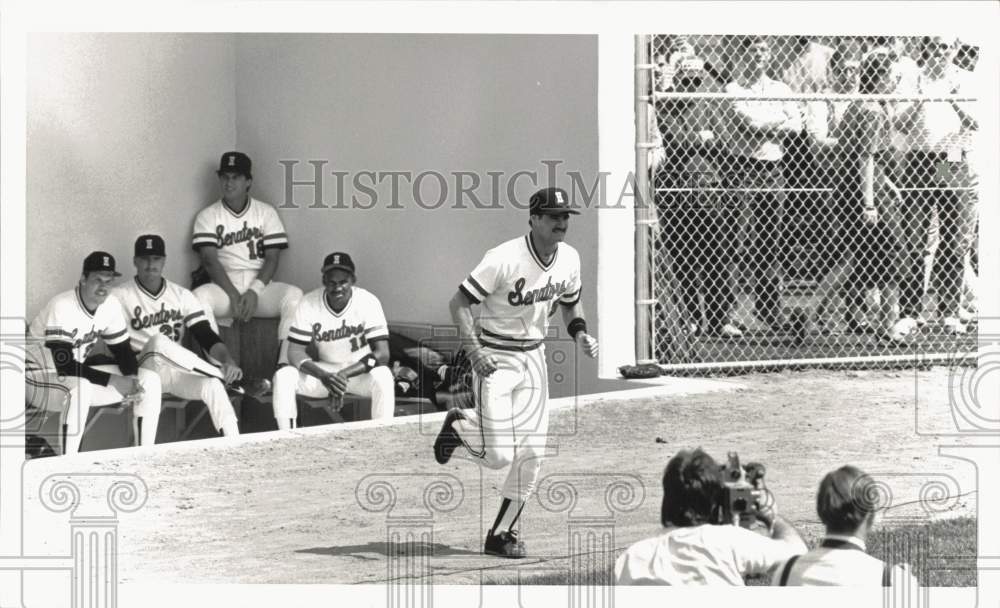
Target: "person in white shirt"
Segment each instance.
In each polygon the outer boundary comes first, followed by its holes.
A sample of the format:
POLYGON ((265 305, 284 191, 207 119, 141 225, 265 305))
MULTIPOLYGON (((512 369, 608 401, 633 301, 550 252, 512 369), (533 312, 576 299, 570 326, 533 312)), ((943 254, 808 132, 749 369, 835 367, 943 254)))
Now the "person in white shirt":
POLYGON ((771 511, 770 537, 732 524, 719 524, 724 487, 720 467, 712 457, 700 449, 682 450, 668 462, 663 478, 663 497, 661 509, 662 534, 632 544, 615 562, 615 580, 617 585, 716 585, 743 586, 746 576, 767 573, 792 556, 806 552, 806 546, 792 525, 771 511))
MULTIPOLYGON (((892 124, 907 136, 903 173, 904 201, 901 211, 904 247, 900 301, 901 317, 893 329, 893 338, 904 341, 918 329, 925 288, 925 259, 929 228, 936 213, 939 227, 939 240, 932 271, 937 287, 937 311, 942 319, 945 331, 955 334, 965 333, 967 327, 959 318, 965 259, 974 236, 977 208, 973 198, 960 196, 949 176, 967 171, 970 148, 967 133, 975 123, 968 108, 946 101, 921 101, 901 105, 892 124)), ((962 91, 968 73, 951 64, 957 47, 955 40, 942 36, 930 36, 923 39, 921 48, 922 68, 912 94, 940 97, 958 94, 962 91)))
POLYGON ((783 232, 784 214, 784 197, 779 191, 784 185, 781 162, 785 155, 784 138, 803 129, 799 104, 794 101, 746 99, 756 96, 779 97, 793 94, 789 86, 766 75, 771 61, 770 45, 766 37, 748 36, 743 39, 743 54, 736 59, 731 80, 724 88, 725 92, 743 99, 736 99, 726 104, 724 110, 726 126, 722 135, 723 148, 729 154, 719 162, 722 173, 734 176, 741 187, 753 190, 748 194, 753 218, 754 241, 750 249, 752 271, 754 275, 754 308, 757 318, 776 332, 782 328, 779 293, 780 283, 777 262, 781 259, 785 240, 783 232))
POLYGON ((876 500, 879 494, 872 478, 854 466, 845 465, 827 474, 820 484, 816 500, 817 512, 827 531, 819 546, 802 555, 793 556, 776 568, 772 576, 771 584, 777 586, 861 586, 906 587, 914 591, 920 586, 906 564, 891 565, 867 554, 866 539, 873 527, 878 506, 876 500))

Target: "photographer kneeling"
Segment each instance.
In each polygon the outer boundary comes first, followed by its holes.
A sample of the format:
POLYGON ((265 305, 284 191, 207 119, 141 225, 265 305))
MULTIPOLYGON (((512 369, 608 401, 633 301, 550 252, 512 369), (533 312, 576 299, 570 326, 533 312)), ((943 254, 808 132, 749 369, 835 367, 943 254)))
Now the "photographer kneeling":
POLYGON ((617 559, 615 569, 616 583, 624 585, 722 585, 743 586, 745 576, 766 573, 792 556, 806 552, 806 547, 798 533, 787 521, 765 510, 756 513, 756 519, 770 528, 770 537, 724 521, 726 489, 721 468, 712 457, 700 449, 679 451, 668 463, 663 478, 664 495, 661 510, 661 521, 666 529, 658 536, 635 543, 617 559))
POLYGON ((905 564, 892 566, 866 553, 865 541, 874 524, 879 492, 871 477, 855 467, 847 465, 827 474, 821 482, 817 495, 817 513, 827 529, 820 546, 805 554, 792 557, 776 570, 772 578, 772 585, 831 586, 909 586, 912 590, 918 583, 905 564))

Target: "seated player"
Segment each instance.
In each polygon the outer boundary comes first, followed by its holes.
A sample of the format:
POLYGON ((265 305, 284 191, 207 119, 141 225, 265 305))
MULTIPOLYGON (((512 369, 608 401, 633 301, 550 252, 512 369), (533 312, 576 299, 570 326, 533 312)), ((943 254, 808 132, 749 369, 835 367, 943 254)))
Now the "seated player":
POLYGON ((355 265, 348 254, 337 252, 325 257, 322 268, 323 287, 305 294, 295 312, 289 334, 288 365, 276 370, 273 383, 273 408, 279 429, 295 428, 297 413, 295 394, 317 398, 330 395, 335 410, 339 409, 345 392, 372 397, 372 420, 393 418, 395 404, 393 375, 389 368, 388 326, 379 300, 368 291, 355 286, 356 278, 355 265), (311 344, 315 345, 320 360, 312 360, 305 349, 311 344))
POLYGON ((66 409, 60 429, 65 433, 63 454, 73 454, 79 451, 86 417, 90 407, 125 402, 134 403, 133 429, 137 444, 154 445, 161 404, 161 383, 156 373, 139 367, 135 354, 129 346, 127 329, 120 305, 110 293, 111 283, 119 276, 114 257, 104 251, 94 251, 85 258, 78 286, 53 297, 29 325, 29 335, 44 342, 44 348, 35 356, 29 355, 26 364, 26 395, 28 404, 40 409, 53 408, 66 409), (113 355, 117 365, 89 365, 87 359, 99 338, 113 355))
POLYGON ((239 436, 237 419, 224 384, 230 384, 242 378, 242 372, 212 327, 212 321, 192 292, 162 276, 166 257, 164 240, 159 235, 150 234, 139 236, 134 246, 135 279, 114 287, 113 294, 121 304, 128 326, 132 346, 138 353, 139 367, 157 372, 164 390, 184 399, 203 401, 207 407, 215 428, 226 436, 239 436), (220 364, 221 370, 179 344, 189 329, 203 351, 220 364))
POLYGON ((198 251, 204 268, 212 282, 197 287, 194 291, 205 311, 210 313, 223 325, 229 325, 232 320, 247 321, 252 317, 280 318, 278 333, 279 345, 278 364, 286 363, 287 335, 291 317, 303 293, 298 287, 272 280, 277 270, 281 250, 288 247, 288 239, 283 225, 274 207, 248 195, 252 184, 251 159, 241 152, 227 152, 221 157, 218 173, 222 198, 202 210, 196 216, 192 246, 198 251))

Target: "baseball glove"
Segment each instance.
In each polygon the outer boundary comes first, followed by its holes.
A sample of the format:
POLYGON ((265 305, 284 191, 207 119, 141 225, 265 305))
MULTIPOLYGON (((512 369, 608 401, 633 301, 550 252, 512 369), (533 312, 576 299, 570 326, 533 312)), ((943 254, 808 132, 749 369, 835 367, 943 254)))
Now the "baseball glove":
POLYGON ((327 373, 322 380, 324 385, 333 397, 339 398, 343 396, 347 388, 347 381, 343 376, 338 373, 327 373))
POLYGON ((659 366, 655 364, 647 363, 648 364, 630 365, 626 365, 619 367, 619 372, 624 378, 631 379, 640 379, 657 377, 661 375, 661 370, 659 366))

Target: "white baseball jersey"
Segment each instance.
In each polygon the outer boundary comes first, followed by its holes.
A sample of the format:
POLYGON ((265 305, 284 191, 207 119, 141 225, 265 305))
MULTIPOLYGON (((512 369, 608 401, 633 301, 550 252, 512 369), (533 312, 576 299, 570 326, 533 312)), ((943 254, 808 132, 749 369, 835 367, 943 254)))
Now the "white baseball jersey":
POLYGON ((388 337, 388 327, 380 301, 367 290, 354 286, 349 304, 339 313, 334 312, 327 302, 324 288, 319 288, 306 294, 297 307, 289 332, 289 340, 304 346, 314 341, 317 346, 320 360, 335 365, 339 369, 349 366, 372 352, 368 341, 388 337))
POLYGON ((480 319, 482 333, 480 340, 484 345, 507 350, 527 350, 537 347, 546 336, 549 318, 554 312, 558 301, 572 306, 580 299, 581 289, 579 253, 567 243, 559 243, 551 261, 546 266, 533 246, 529 234, 506 242, 488 251, 481 262, 461 284, 460 289, 473 303, 482 304, 480 319))
MULTIPOLYGON (((92 312, 87 310, 81 298, 78 287, 59 294, 52 298, 33 320, 29 328, 30 335, 36 338, 44 339, 45 343, 61 342, 71 346, 75 361, 83 364, 99 337, 108 345, 118 344, 129 338, 120 304, 114 296, 110 295, 92 312)), ((50 350, 43 347, 42 352, 43 361, 34 361, 36 365, 45 369, 56 369, 50 350)))
POLYGON ((240 214, 235 213, 219 200, 199 212, 195 221, 192 244, 195 249, 205 246, 218 247, 218 260, 227 271, 248 270, 258 270, 263 266, 265 250, 271 248, 285 249, 289 245, 285 229, 274 207, 269 204, 250 197, 248 203, 240 214))
POLYGON ((158 333, 166 336, 179 344, 183 338, 185 329, 201 321, 207 321, 202 305, 191 291, 164 278, 161 286, 157 293, 148 292, 139 282, 137 277, 113 288, 112 293, 122 305, 122 309, 127 325, 132 347, 136 351, 140 351, 148 340, 158 333))

